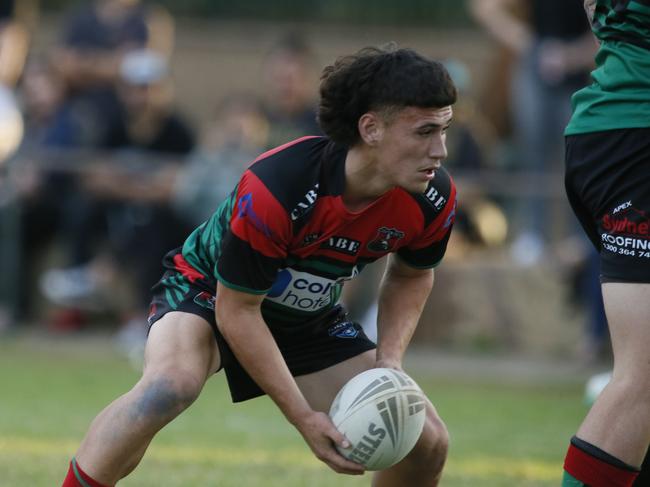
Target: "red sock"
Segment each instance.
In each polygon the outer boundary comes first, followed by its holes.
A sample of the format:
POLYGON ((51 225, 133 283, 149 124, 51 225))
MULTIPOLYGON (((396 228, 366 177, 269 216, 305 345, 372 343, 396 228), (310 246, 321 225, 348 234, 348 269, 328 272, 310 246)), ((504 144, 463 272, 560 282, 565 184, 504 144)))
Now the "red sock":
POLYGON ((565 459, 564 470, 577 480, 591 487, 631 487, 639 473, 637 469, 626 464, 596 447, 574 436, 565 459))
POLYGON ((93 479, 87 474, 81 470, 75 459, 73 457, 67 475, 61 487, 109 487, 100 483, 93 479))

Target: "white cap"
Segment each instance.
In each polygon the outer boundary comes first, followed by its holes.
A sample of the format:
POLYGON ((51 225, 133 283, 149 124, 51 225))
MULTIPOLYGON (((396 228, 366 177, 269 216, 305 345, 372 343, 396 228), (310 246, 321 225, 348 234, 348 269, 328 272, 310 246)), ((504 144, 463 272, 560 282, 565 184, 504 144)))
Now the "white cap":
POLYGON ((157 82, 164 78, 168 72, 168 66, 164 57, 157 52, 149 49, 141 49, 128 52, 123 58, 120 67, 120 76, 126 83, 137 85, 145 85, 157 82))

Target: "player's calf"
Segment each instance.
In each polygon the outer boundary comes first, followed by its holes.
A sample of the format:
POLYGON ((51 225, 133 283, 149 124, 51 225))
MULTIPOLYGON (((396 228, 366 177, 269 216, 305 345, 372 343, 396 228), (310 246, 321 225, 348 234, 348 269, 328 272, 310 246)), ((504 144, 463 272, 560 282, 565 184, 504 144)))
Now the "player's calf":
POLYGON ((565 459, 562 487, 631 487, 639 473, 638 469, 625 463, 597 447, 574 436, 571 440, 570 446, 565 459))
MULTIPOLYGON (((630 451, 626 452, 630 458, 637 457, 633 464, 626 462, 622 458, 602 449, 597 445, 577 436, 573 436, 565 459, 564 470, 563 487, 629 487, 640 484, 634 482, 639 474, 639 465, 650 441, 650 382, 647 377, 630 377, 620 373, 615 375, 596 403, 595 408, 599 407, 601 402, 607 401, 616 405, 618 414, 608 416, 602 414, 602 410, 598 411, 598 417, 621 422, 627 417, 627 423, 635 425, 633 432, 629 430, 624 442, 630 451)), ((580 432, 593 432, 588 428, 583 428, 580 432)), ((621 432, 612 427, 620 437, 621 432)))
POLYGON ((193 403, 200 393, 205 379, 179 367, 149 369, 133 389, 110 405, 94 420, 71 465, 64 486, 93 485, 89 479, 99 485, 112 485, 132 471, 140 461, 154 435, 167 424, 193 403))

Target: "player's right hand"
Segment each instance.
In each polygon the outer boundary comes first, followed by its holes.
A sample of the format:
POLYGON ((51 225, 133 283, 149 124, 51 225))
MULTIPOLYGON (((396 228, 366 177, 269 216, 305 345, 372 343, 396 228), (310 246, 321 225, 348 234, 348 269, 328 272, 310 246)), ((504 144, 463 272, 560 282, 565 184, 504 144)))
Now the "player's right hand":
POLYGON ((365 471, 364 466, 349 460, 342 456, 336 449, 335 444, 343 448, 347 448, 350 446, 348 440, 336 428, 327 414, 320 412, 313 411, 294 424, 303 437, 317 458, 325 463, 333 470, 338 473, 353 475, 362 475, 365 471))

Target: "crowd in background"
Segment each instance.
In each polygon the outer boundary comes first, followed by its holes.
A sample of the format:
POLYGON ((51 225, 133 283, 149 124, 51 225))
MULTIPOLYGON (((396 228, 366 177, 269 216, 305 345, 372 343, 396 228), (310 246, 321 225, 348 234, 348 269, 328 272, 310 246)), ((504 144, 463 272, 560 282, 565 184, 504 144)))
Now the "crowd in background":
MULTIPOLYGON (((174 18, 163 8, 130 0, 99 0, 78 6, 64 15, 57 41, 43 56, 28 56, 28 29, 20 29, 24 47, 12 76, 2 83, 13 90, 23 121, 23 139, 8 164, 3 189, 11 189, 14 197, 3 205, 3 221, 14 220, 12 237, 20 243, 2 254, 4 269, 14 268, 9 286, 15 287, 13 316, 4 315, 4 320, 28 318, 34 304, 35 288, 54 306, 46 318, 52 330, 72 330, 86 326, 90 314, 108 306, 117 309, 122 330, 136 330, 140 335, 145 326, 150 287, 159 277, 162 254, 179 245, 193 227, 203 222, 232 189, 246 166, 263 151, 304 134, 320 134, 313 103, 314 87, 306 83, 314 62, 308 43, 297 35, 286 35, 270 47, 264 59, 264 97, 246 93, 236 93, 214 102, 214 115, 199 131, 176 109, 170 64, 174 43, 174 18), (46 252, 56 242, 56 255, 46 252)), ((6 23, 23 26, 17 5, 6 4, 6 23)), ((15 54, 13 35, 1 44, 15 54)), ((4 26, 3 33, 17 28, 4 26)))
MULTIPOLYGON (((175 47, 175 18, 163 7, 134 0, 97 0, 83 3, 63 15, 56 42, 37 56, 29 53, 30 34, 37 26, 38 3, 0 1, 0 129, 3 137, 0 152, 0 210, 0 327, 33 319, 41 299, 48 303, 40 318, 55 332, 82 330, 100 315, 110 314, 110 321, 119 323, 117 339, 127 344, 144 338, 150 287, 160 278, 162 254, 180 245, 190 230, 205 220, 231 191, 246 166, 262 152, 300 136, 321 134, 316 117, 317 74, 320 67, 307 37, 292 32, 277 38, 262 58, 261 94, 241 92, 205 102, 214 106, 213 115, 202 127, 195 127, 190 117, 177 109, 170 61, 175 47), (7 138, 16 123, 20 126, 12 147, 7 138), (11 122, 12 108, 20 113, 20 121, 11 122)), ((582 13, 556 15, 554 9, 567 10, 563 1, 475 0, 467 3, 478 24, 494 35, 510 62, 512 76, 497 85, 511 88, 503 97, 489 93, 508 114, 496 113, 483 101, 467 66, 457 60, 444 60, 461 94, 448 140, 450 173, 471 176, 493 169, 525 169, 531 187, 561 164, 562 129, 568 117, 570 93, 587 81, 592 40, 582 13), (512 148, 505 157, 503 146, 512 148)), ((509 247, 515 263, 533 266, 551 258, 551 231, 546 201, 537 192, 513 206, 479 177, 461 183, 462 196, 457 226, 449 254, 464 255, 472 247, 509 247)), ((597 270, 588 265, 587 252, 569 263, 577 272, 575 290, 593 306, 591 351, 601 349, 606 332, 597 295, 597 270)), ((372 289, 382 271, 378 265, 360 283, 351 283, 346 298, 354 316, 373 316, 372 289)))

